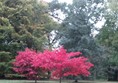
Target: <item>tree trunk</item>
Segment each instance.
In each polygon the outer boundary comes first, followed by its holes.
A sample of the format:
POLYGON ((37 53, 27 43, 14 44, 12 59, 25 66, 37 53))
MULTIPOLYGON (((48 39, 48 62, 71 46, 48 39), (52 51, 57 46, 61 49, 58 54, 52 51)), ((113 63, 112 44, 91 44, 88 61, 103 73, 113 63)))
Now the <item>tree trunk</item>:
POLYGON ((37 83, 37 79, 35 79, 35 83, 37 83))
POLYGON ((50 77, 51 72, 49 70, 48 72, 48 80, 50 77))
POLYGON ((59 82, 60 83, 61 83, 61 76, 59 82))
POLYGON ((76 77, 75 76, 75 81, 73 82, 77 83, 78 82, 78 78, 76 77))

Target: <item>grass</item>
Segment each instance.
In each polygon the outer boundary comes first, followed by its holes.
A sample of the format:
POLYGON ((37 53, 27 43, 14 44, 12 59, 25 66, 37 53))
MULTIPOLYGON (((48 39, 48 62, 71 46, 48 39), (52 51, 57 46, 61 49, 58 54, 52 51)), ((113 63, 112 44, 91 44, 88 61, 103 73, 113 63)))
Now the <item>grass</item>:
MULTIPOLYGON (((34 81, 24 80, 0 80, 0 83, 34 83, 34 81)), ((77 83, 118 83, 118 82, 114 82, 100 81, 80 81, 77 83)), ((59 81, 50 81, 46 80, 48 81, 39 81, 36 83, 59 83, 59 81)), ((71 80, 64 80, 66 81, 62 81, 62 83, 75 83, 71 80)))
MULTIPOLYGON (((0 83, 34 83, 33 79, 32 81, 28 80, 27 80, 0 80, 0 83)), ((36 83, 60 83, 57 81, 39 81, 36 83)), ((68 83, 68 81, 66 82, 63 81, 62 83, 68 83)))

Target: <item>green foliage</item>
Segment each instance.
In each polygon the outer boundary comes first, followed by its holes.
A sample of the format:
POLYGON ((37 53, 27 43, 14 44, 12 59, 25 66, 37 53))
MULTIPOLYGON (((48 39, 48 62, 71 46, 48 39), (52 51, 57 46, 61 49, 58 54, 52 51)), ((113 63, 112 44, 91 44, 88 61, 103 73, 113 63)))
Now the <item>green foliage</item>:
POLYGON ((104 16, 105 20, 106 20, 104 25, 102 29, 101 29, 99 33, 96 37, 99 43, 105 47, 106 47, 107 52, 106 54, 108 58, 108 61, 109 65, 117 66, 116 65, 118 66, 118 55, 117 57, 118 53, 118 24, 117 26, 118 20, 118 13, 117 15, 118 11, 117 10, 118 6, 118 2, 115 0, 108 0, 108 3, 110 4, 106 5, 106 12, 104 16))
MULTIPOLYGON (((0 30, 0 44, 1 42, 0 47, 1 47, 0 50, 2 51, 6 51, 14 53, 16 52, 13 50, 13 46, 16 50, 20 49, 20 46, 21 44, 16 41, 19 39, 19 35, 15 32, 13 28, 10 24, 8 19, 3 17, 0 17, 1 21, 0 30)), ((13 55, 14 55, 14 54, 13 53, 13 55)))
MULTIPOLYGON (((60 7, 61 11, 65 14, 65 18, 62 22, 61 27, 63 27, 59 30, 59 34, 63 37, 60 40, 60 44, 64 46, 68 51, 68 52, 73 51, 81 51, 83 54, 84 55, 89 58, 89 59, 95 66, 93 70, 92 71, 92 77, 96 79, 98 77, 100 77, 101 73, 104 73, 103 63, 105 60, 102 55, 103 51, 102 47, 97 44, 92 34, 92 31, 97 28, 93 25, 95 24, 100 20, 102 13, 104 9, 103 7, 98 6, 99 4, 103 5, 103 0, 73 0, 73 3, 71 4, 60 4, 55 0, 55 5, 61 6, 60 7)), ((54 5, 52 4, 51 8, 54 10, 58 10, 59 9, 58 7, 53 9, 54 5)))
MULTIPOLYGON (((9 24, 10 28, 11 26, 13 30, 10 32, 14 33, 10 36, 13 38, 9 42, 13 44, 12 47, 15 48, 19 47, 18 51, 19 50, 22 50, 27 47, 30 48, 32 48, 38 50, 42 50, 44 47, 45 42, 47 41, 46 36, 46 34, 48 34, 55 28, 54 26, 56 23, 49 16, 47 10, 48 12, 48 4, 46 3, 37 3, 37 0, 27 0, 29 1, 20 0, 14 1, 16 0, 6 0, 2 2, 1 1, 1 6, 2 6, 0 10, 2 11, 0 15, 2 20, 1 25, 7 25, 9 24), (4 21, 3 19, 4 17, 4 21), (18 44, 19 42, 19 46, 18 44), (8 11, 5 11, 6 10, 8 11)), ((9 34, 4 33, 7 35, 9 34)), ((3 38, 2 35, 1 38, 3 38)), ((8 35, 7 37, 9 37, 8 35)), ((15 51, 17 51, 16 49, 15 51)), ((2 27, 3 29, 3 26, 2 27)))
MULTIPOLYGON (((6 0, 4 3, 4 6, 5 4, 6 8, 8 8, 13 10, 11 15, 10 16, 8 12, 7 14, 9 15, 7 15, 10 23, 13 27, 15 31, 19 36, 20 34, 20 38, 17 40, 20 42, 22 42, 22 49, 28 47, 28 48, 32 48, 38 50, 42 50, 44 48, 44 44, 46 40, 45 34, 50 33, 55 27, 52 25, 56 23, 49 17, 47 10, 48 12, 48 4, 46 3, 38 3, 37 0, 25 0, 27 1, 21 0, 16 0, 18 1, 13 0, 9 1, 10 0, 6 0)), ((11 12, 10 10, 9 12, 11 12)), ((6 14, 6 11, 5 12, 6 14)))
POLYGON ((6 54, 2 54, 2 56, 0 58, 3 58, 1 64, 0 64, 3 68, 0 72, 3 72, 2 74, 3 76, 6 72, 3 71, 9 70, 8 71, 10 74, 11 72, 12 71, 7 69, 11 69, 12 67, 11 63, 15 56, 16 56, 17 52, 18 51, 25 50, 23 49, 27 47, 29 48, 42 51, 45 47, 45 43, 48 42, 47 36, 49 36, 46 34, 50 34, 53 29, 55 29, 55 25, 57 25, 57 23, 52 20, 50 16, 49 16, 47 11, 49 10, 48 5, 48 3, 44 3, 42 2, 38 3, 37 0, 0 0, 0 53, 2 52, 7 53, 7 52, 11 53, 8 55, 6 54), (7 62, 6 60, 7 58, 7 62))
POLYGON ((5 60, 5 62, 10 61, 8 60, 12 57, 8 56, 11 54, 9 52, 1 51, 0 54, 0 62, 4 62, 5 60))
POLYGON ((15 55, 17 49, 18 50, 20 47, 19 48, 20 44, 20 43, 17 42, 17 39, 19 39, 19 35, 15 32, 13 27, 11 25, 8 18, 6 16, 7 12, 9 14, 6 10, 7 7, 3 4, 5 2, 3 1, 1 2, 0 3, 0 7, 1 5, 0 12, 0 77, 4 77, 6 75, 4 74, 10 73, 11 69, 9 64, 10 64, 11 59, 13 59, 13 55, 15 55))
POLYGON ((1 51, 0 54, 0 78, 2 75, 3 77, 6 72, 7 74, 9 70, 8 66, 8 63, 11 58, 10 53, 9 52, 1 51))

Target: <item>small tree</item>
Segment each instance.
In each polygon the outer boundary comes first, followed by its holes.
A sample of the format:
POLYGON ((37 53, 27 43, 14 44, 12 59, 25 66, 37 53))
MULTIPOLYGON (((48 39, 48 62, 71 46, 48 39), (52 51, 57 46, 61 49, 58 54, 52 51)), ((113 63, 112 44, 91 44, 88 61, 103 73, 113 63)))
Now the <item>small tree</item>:
POLYGON ((36 83, 36 79, 39 79, 37 78, 38 76, 38 71, 40 70, 32 66, 32 62, 33 58, 37 55, 36 51, 31 50, 27 48, 26 47, 25 51, 21 51, 17 53, 19 54, 16 56, 14 63, 13 61, 14 68, 13 69, 18 73, 25 76, 29 79, 35 79, 35 83, 36 83))
MULTIPOLYGON (((51 72, 51 77, 55 79, 60 79, 60 83, 61 83, 61 78, 65 76, 73 75, 74 76, 81 75, 88 76, 90 74, 89 69, 94 65, 89 62, 88 63, 88 59, 82 56, 78 56, 82 53, 78 52, 75 52, 67 53, 65 49, 63 48, 59 48, 59 49, 51 51, 46 50, 42 53, 40 52, 36 53, 35 51, 28 49, 27 49, 23 52, 18 52, 18 57, 17 55, 14 64, 13 62, 14 66, 14 70, 20 74, 21 74, 29 78, 30 79, 37 79, 37 76, 44 74, 49 71, 51 72)), ((36 83, 36 81, 34 82, 36 83)))
POLYGON ((65 49, 63 48, 61 48, 52 52, 52 58, 54 54, 55 55, 54 59, 56 60, 52 60, 53 64, 56 64, 51 66, 54 66, 51 68, 54 68, 50 70, 52 70, 52 77, 55 77, 60 78, 60 83, 61 83, 61 77, 66 76, 72 75, 74 76, 81 75, 88 76, 90 74, 89 69, 94 65, 87 61, 88 59, 84 57, 78 55, 82 54, 79 52, 73 52, 67 53, 65 49))
POLYGON ((89 69, 94 65, 89 62, 88 63, 88 59, 82 56, 78 56, 82 53, 78 52, 75 52, 67 53, 65 49, 63 48, 61 48, 56 50, 50 51, 44 51, 43 53, 39 53, 38 56, 36 56, 33 62, 34 66, 37 67, 43 68, 43 69, 51 72, 51 77, 55 79, 60 79, 60 83, 61 83, 61 78, 65 76, 73 75, 74 76, 81 75, 88 76, 90 74, 89 69))

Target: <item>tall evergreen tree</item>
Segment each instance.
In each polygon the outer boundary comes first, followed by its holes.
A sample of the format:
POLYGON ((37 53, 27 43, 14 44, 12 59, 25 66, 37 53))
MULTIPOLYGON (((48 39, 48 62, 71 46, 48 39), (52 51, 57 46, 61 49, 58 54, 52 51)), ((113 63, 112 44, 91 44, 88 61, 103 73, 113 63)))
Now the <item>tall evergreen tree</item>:
POLYGON ((1 77, 5 77, 4 75, 8 73, 10 73, 11 69, 10 64, 11 59, 13 59, 14 51, 15 53, 14 49, 16 50, 20 50, 22 45, 23 44, 17 41, 20 37, 15 31, 13 27, 11 25, 8 18, 6 17, 5 13, 7 13, 8 11, 5 12, 5 10, 9 9, 10 13, 11 12, 14 10, 7 8, 4 4, 4 0, 2 1, 0 1, 0 79, 1 77))
POLYGON ((62 37, 60 40, 60 45, 62 45, 69 51, 67 52, 74 51, 81 51, 83 54, 84 55, 90 59, 94 65, 95 65, 93 71, 92 69, 93 76, 92 74, 93 78, 99 77, 97 78, 101 77, 102 73, 104 72, 102 66, 104 65, 101 65, 104 60, 103 56, 100 54, 102 54, 102 50, 100 46, 96 43, 92 34, 92 31, 96 29, 97 28, 93 25, 95 24, 101 19, 104 8, 103 5, 103 0, 73 0, 73 3, 71 4, 58 4, 58 2, 54 1, 52 2, 56 4, 52 4, 51 8, 55 7, 54 11, 55 10, 61 9, 62 13, 64 13, 65 17, 65 18, 62 22, 62 24, 61 24, 63 28, 61 28, 61 30, 59 32, 62 37), (61 5, 61 8, 58 7, 61 5))

